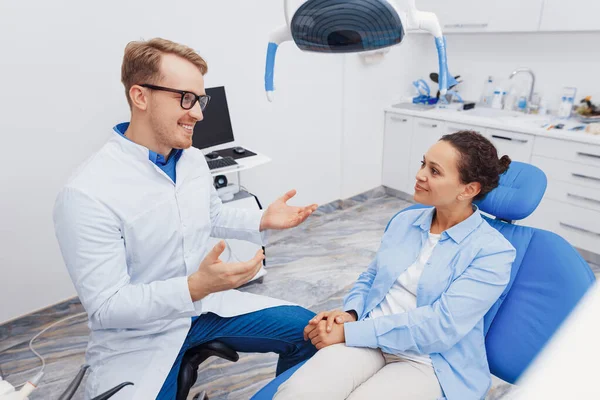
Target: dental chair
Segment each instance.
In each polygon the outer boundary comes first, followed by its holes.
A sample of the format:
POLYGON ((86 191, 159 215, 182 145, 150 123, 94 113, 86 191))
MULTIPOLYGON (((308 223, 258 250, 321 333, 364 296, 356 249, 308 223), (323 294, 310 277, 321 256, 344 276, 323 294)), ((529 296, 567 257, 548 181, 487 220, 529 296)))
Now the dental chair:
MULTIPOLYGON (((546 344, 595 281, 595 277, 589 266, 578 253, 565 239, 549 231, 518 225, 512 222, 526 218, 536 209, 545 192, 547 181, 545 174, 535 166, 513 161, 508 171, 501 176, 499 186, 487 195, 485 199, 477 204, 488 223, 504 235, 516 249, 517 253, 512 269, 510 282, 498 300, 484 318, 487 355, 491 373, 507 382, 514 384, 546 344)), ((289 378, 303 363, 301 363, 278 376, 251 398, 255 400, 272 399, 279 386, 289 378)), ((416 204, 400 212, 411 209, 427 207, 416 204)))

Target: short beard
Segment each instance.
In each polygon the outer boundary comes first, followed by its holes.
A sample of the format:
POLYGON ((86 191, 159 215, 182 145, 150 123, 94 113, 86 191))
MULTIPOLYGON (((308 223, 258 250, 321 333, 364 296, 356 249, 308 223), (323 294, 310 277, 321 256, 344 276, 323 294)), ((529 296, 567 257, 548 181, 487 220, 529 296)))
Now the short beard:
POLYGON ((166 147, 176 149, 185 149, 190 148, 192 144, 191 139, 190 141, 184 140, 178 140, 179 136, 176 132, 170 133, 171 130, 178 129, 179 125, 177 123, 175 128, 171 128, 153 113, 150 113, 150 119, 151 125, 154 131, 157 143, 162 147, 166 147))

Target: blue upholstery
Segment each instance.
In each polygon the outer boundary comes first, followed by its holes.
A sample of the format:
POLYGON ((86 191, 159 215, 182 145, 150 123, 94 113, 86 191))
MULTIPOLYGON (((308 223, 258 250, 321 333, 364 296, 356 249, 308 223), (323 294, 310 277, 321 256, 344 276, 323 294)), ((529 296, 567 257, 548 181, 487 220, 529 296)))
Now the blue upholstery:
POLYGON ((551 232, 538 229, 509 225, 500 221, 491 221, 492 226, 498 229, 517 249, 517 260, 514 264, 518 270, 512 277, 509 290, 486 315, 486 348, 491 372, 507 382, 514 383, 525 370, 594 282, 595 278, 589 266, 572 246, 561 237, 551 232))
POLYGON ((541 201, 546 189, 547 181, 545 173, 533 165, 512 161, 508 171, 502 175, 498 187, 488 194, 483 200, 476 202, 481 211, 483 211, 500 219, 510 221, 521 220, 532 214, 541 201))
MULTIPOLYGON (((497 220, 484 216, 489 223, 506 237, 516 249, 517 255, 511 271, 511 279, 501 297, 485 316, 486 348, 491 373, 508 382, 514 383, 525 370, 594 282, 595 277, 588 265, 574 248, 563 238, 551 232, 504 222, 526 218, 535 210, 544 195, 547 181, 544 173, 534 166, 513 161, 508 171, 501 176, 499 187, 490 192, 478 205, 480 211, 497 216, 497 220)), ((296 366, 272 381, 254 396, 256 400, 271 399, 278 387, 300 366, 296 366)), ((415 204, 400 212, 426 206, 415 204)))

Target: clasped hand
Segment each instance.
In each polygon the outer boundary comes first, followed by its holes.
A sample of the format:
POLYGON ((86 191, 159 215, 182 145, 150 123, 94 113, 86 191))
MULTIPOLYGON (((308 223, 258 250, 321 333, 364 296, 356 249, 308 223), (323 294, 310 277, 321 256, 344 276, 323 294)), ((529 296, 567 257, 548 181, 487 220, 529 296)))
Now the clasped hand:
POLYGON ((338 310, 321 312, 312 319, 304 329, 304 339, 310 341, 318 350, 334 344, 345 343, 344 322, 356 322, 356 317, 350 313, 338 310))

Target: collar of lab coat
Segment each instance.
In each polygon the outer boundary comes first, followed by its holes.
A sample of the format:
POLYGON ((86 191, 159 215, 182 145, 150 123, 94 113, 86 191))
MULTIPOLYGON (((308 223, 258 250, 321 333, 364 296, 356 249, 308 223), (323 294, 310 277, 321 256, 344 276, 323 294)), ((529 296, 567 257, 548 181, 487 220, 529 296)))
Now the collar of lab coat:
MULTIPOLYGON (((443 232, 440 241, 450 238, 457 243, 459 243, 463 240, 480 225, 484 221, 477 205, 473 204, 473 214, 463 221, 450 228, 443 232)), ((419 226, 423 231, 428 232, 430 231, 433 215, 434 217, 435 207, 431 207, 421 214, 421 216, 414 221, 413 226, 419 226)))
MULTIPOLYGON (((157 153, 145 147, 133 142, 126 137, 125 134, 130 124, 129 122, 124 122, 116 125, 113 129, 123 140, 119 140, 119 143, 124 151, 128 153, 139 154, 145 158, 160 166, 164 166, 167 162, 163 155, 157 153), (126 146, 123 146, 121 142, 126 142, 126 146), (133 146, 127 146, 127 144, 135 145, 133 146)), ((183 149, 173 149, 173 151, 169 158, 174 157, 176 162, 181 156, 183 152, 183 149)))

